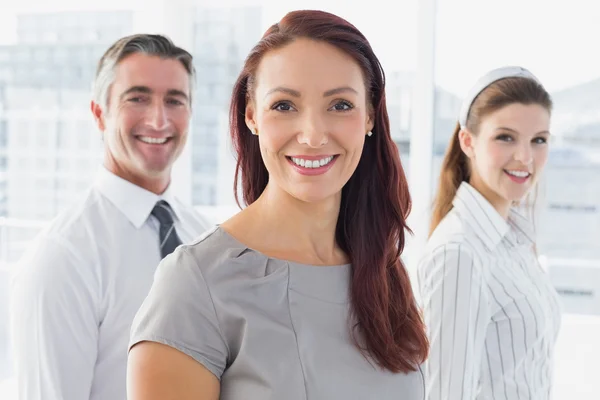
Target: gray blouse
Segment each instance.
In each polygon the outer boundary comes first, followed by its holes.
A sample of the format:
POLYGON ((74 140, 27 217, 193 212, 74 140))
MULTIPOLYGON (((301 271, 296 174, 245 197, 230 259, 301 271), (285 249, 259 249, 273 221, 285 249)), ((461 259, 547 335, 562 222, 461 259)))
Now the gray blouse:
POLYGON ((246 247, 221 228, 217 227, 191 244, 181 246, 159 265, 151 291, 138 312, 132 326, 130 347, 142 341, 151 341, 168 345, 194 358, 220 379, 222 400, 266 400, 335 399, 420 400, 425 399, 423 374, 420 367, 416 372, 395 374, 378 368, 357 350, 350 337, 349 298, 350 265, 332 266, 313 266, 271 258, 246 247))

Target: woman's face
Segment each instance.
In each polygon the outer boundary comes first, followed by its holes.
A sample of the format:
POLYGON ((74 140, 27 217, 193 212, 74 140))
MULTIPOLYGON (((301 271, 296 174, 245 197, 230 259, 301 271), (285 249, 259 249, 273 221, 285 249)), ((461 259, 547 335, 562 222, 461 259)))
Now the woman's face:
POLYGON ((462 130, 460 137, 463 150, 470 159, 471 171, 471 185, 477 189, 497 208, 506 209, 514 202, 520 201, 537 182, 543 170, 547 160, 550 123, 550 114, 545 108, 539 105, 525 105, 516 103, 504 107, 483 118, 477 136, 462 130))
POLYGON ((269 173, 269 186, 273 186, 302 201, 309 202, 319 202, 341 194, 342 188, 355 171, 361 156, 365 140, 372 140, 365 136, 373 127, 365 81, 361 67, 352 57, 328 43, 301 38, 279 49, 268 52, 261 61, 257 71, 254 89, 246 109, 246 122, 249 128, 257 132, 263 161, 269 173))

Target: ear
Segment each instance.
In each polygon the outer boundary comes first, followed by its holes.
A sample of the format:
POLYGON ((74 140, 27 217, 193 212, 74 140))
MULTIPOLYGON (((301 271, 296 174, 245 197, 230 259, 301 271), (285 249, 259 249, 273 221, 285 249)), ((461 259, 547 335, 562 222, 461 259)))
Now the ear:
POLYGON ((101 132, 103 132, 106 128, 104 119, 105 115, 104 111, 101 106, 93 101, 92 101, 90 107, 95 120, 98 127, 101 132))
POLYGON ((365 132, 367 132, 372 131, 372 130, 374 127, 374 118, 373 111, 371 110, 368 115, 365 128, 366 128, 365 132))
POLYGON ((252 132, 257 129, 257 127, 255 119, 255 107, 252 101, 250 100, 249 100, 246 105, 245 112, 245 121, 246 125, 249 129, 252 132))
POLYGON ((461 129, 458 134, 459 143, 462 150, 467 156, 469 158, 474 158, 475 153, 474 148, 474 140, 475 142, 474 136, 470 132, 465 129, 461 129))

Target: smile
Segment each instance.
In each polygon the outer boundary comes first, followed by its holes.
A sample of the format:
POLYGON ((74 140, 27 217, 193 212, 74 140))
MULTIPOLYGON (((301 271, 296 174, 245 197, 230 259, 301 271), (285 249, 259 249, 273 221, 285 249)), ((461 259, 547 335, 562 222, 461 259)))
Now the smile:
POLYGON ((149 144, 163 144, 170 140, 172 138, 168 137, 158 138, 142 136, 137 136, 137 140, 138 139, 143 142, 149 144))
POLYGON ((314 160, 309 160, 301 158, 293 157, 288 157, 293 163, 299 166, 306 168, 317 168, 322 167, 332 162, 335 156, 329 156, 320 159, 314 160))
POLYGON ((504 170, 504 171, 508 177, 510 179, 514 182, 520 184, 527 182, 531 175, 532 174, 526 171, 514 170, 504 170))
POLYGON ((530 173, 526 171, 512 170, 504 170, 507 174, 520 178, 526 178, 530 176, 531 175, 530 173))
POLYGON ((292 167, 299 173, 306 176, 315 176, 324 174, 332 168, 339 155, 324 155, 322 156, 286 156, 286 158, 292 167))

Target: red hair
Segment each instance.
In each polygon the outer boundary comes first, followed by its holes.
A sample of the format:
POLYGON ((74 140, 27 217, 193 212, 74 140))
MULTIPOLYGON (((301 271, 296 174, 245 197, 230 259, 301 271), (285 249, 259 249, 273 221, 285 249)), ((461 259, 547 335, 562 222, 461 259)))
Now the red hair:
POLYGON ((258 65, 267 52, 284 46, 301 37, 328 43, 350 55, 362 69, 374 118, 373 136, 366 139, 357 169, 343 188, 340 212, 336 229, 336 242, 347 254, 352 265, 351 288, 350 286, 352 313, 357 322, 352 333, 358 348, 369 358, 381 367, 392 372, 414 371, 427 358, 428 344, 424 324, 415 300, 409 278, 400 258, 405 242, 406 221, 411 205, 407 182, 400 160, 398 149, 391 138, 385 96, 385 77, 380 63, 367 40, 355 27, 340 17, 321 11, 295 11, 288 14, 278 23, 270 27, 256 46, 252 49, 234 86, 230 113, 231 135, 237 157, 234 188, 239 206, 237 189, 240 178, 244 203, 251 204, 259 198, 269 180, 268 172, 262 160, 258 142, 245 124, 245 108, 252 94, 258 65))

